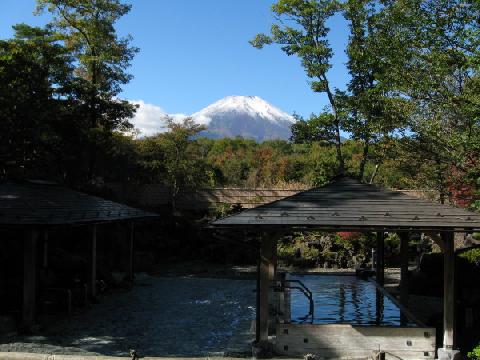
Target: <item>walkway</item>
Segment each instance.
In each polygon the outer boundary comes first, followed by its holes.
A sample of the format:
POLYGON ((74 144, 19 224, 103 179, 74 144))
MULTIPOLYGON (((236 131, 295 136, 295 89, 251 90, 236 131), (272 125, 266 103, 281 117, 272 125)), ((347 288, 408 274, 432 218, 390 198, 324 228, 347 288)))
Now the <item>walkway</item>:
POLYGON ((130 349, 136 349, 140 356, 170 357, 181 357, 223 355, 234 355, 238 353, 248 353, 252 350, 249 343, 253 336, 250 329, 255 312, 255 281, 247 280, 215 279, 186 277, 144 277, 132 291, 106 296, 101 299, 100 303, 85 311, 72 317, 68 324, 46 335, 0 339, 0 352, 12 351, 57 354, 99 355, 127 356, 130 349))

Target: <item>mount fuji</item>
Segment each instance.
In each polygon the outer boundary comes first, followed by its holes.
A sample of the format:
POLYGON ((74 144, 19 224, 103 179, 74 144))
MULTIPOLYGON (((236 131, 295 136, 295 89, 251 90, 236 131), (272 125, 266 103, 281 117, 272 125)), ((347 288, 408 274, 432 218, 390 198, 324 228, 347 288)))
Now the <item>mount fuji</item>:
POLYGON ((290 127, 296 121, 292 116, 284 112, 257 96, 228 96, 191 115, 192 119, 197 123, 207 125, 207 129, 198 135, 213 138, 220 138, 241 136, 245 138, 250 138, 260 142, 265 140, 280 139, 288 140, 291 135, 290 127))

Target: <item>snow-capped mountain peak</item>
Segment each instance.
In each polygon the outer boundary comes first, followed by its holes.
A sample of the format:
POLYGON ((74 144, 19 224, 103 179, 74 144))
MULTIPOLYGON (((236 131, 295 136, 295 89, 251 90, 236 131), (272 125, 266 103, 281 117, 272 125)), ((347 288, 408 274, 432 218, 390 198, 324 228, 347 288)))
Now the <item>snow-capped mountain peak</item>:
POLYGON ((197 123, 206 125, 208 129, 204 131, 199 135, 215 138, 231 137, 240 136, 261 141, 275 139, 282 139, 287 140, 291 135, 291 131, 290 127, 295 120, 292 116, 284 112, 257 96, 228 96, 191 115, 192 119, 197 123))
POLYGON ((260 118, 264 119, 276 124, 288 122, 293 124, 294 120, 292 116, 284 112, 257 96, 228 96, 220 100, 193 114, 192 113, 192 118, 198 122, 207 125, 209 124, 212 116, 218 117, 222 114, 232 114, 236 113, 245 116, 260 118))

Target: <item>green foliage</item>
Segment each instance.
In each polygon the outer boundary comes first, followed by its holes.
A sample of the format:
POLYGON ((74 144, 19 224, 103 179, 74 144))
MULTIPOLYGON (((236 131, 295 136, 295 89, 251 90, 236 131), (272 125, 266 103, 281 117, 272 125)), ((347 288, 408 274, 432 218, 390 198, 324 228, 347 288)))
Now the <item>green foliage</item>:
POLYGON ((277 248, 278 254, 278 259, 288 266, 307 267, 324 266, 328 267, 337 266, 343 268, 350 267, 367 262, 370 257, 371 249, 375 242, 375 238, 369 235, 358 233, 349 233, 349 237, 344 237, 345 233, 339 234, 334 234, 315 231, 310 232, 302 232, 294 233, 292 237, 283 238, 279 243, 277 248), (355 262, 351 261, 355 256, 355 262))
POLYGON ((31 28, 23 23, 14 27, 15 39, 0 41, 0 159, 1 177, 20 178, 27 176, 45 176, 52 175, 48 164, 54 161, 67 152, 65 127, 71 126, 70 132, 75 133, 74 123, 66 115, 66 102, 62 100, 68 96, 71 86, 72 59, 67 51, 58 44, 50 31, 38 28, 31 28))
POLYGON ((234 204, 222 203, 218 203, 211 213, 212 217, 216 218, 216 219, 220 218, 240 212, 245 209, 243 207, 240 203, 234 204))
POLYGON ((171 194, 172 206, 175 207, 175 199, 181 189, 186 187, 193 188, 208 183, 209 173, 205 162, 201 156, 197 142, 192 140, 197 134, 205 129, 204 126, 198 125, 193 122, 191 118, 184 119, 182 123, 175 123, 173 119, 167 118, 166 121, 168 131, 139 141, 140 163, 144 170, 150 174, 150 179, 154 182, 163 183, 171 188, 171 194))
POLYGON ((305 120, 301 117, 295 114, 294 115, 296 122, 292 124, 291 129, 292 132, 291 141, 295 143, 302 143, 323 142, 331 144, 335 144, 335 130, 332 126, 334 120, 332 114, 324 112, 318 115, 312 114, 308 120, 305 120))
MULTIPOLYGON (((314 92, 326 93, 331 107, 331 116, 320 116, 314 127, 307 130, 310 134, 314 130, 313 136, 327 136, 335 142, 338 169, 337 173, 344 174, 344 160, 341 150, 341 144, 340 131, 342 119, 341 113, 335 92, 331 87, 328 76, 328 71, 331 67, 331 60, 333 53, 327 38, 329 31, 326 21, 340 11, 342 5, 335 0, 317 1, 278 0, 271 8, 277 22, 271 26, 270 35, 259 34, 250 42, 252 46, 261 49, 264 45, 277 44, 285 54, 289 56, 294 55, 300 58, 302 66, 311 82, 311 87, 314 92)), ((303 129, 302 124, 294 128, 294 136, 299 136, 299 141, 302 137, 303 129)))
POLYGON ((474 264, 478 266, 480 266, 480 248, 476 248, 462 252, 459 256, 465 259, 472 264, 474 264))
POLYGON ((74 83, 72 94, 78 102, 78 107, 81 115, 78 119, 80 127, 88 143, 87 148, 88 178, 91 180, 100 173, 99 159, 104 150, 102 143, 116 130, 128 130, 133 128, 128 120, 134 115, 135 107, 127 101, 118 98, 122 86, 130 81, 132 77, 126 71, 138 49, 130 45, 131 37, 119 38, 114 27, 115 23, 123 16, 130 11, 131 5, 124 4, 119 0, 37 0, 37 14, 46 11, 51 13, 53 20, 46 26, 75 60, 74 83))
POLYGON ((473 360, 479 360, 480 358, 480 344, 473 348, 472 351, 467 354, 468 359, 473 360))

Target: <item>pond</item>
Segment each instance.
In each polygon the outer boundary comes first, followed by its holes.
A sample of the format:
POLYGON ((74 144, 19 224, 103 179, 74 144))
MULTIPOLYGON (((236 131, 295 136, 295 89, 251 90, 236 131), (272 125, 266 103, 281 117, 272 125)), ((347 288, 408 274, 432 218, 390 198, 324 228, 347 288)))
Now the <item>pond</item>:
POLYGON ((291 290, 291 323, 336 324, 346 324, 381 326, 417 326, 411 322, 401 322, 404 318, 402 312, 390 298, 377 290, 376 285, 372 282, 348 275, 305 275, 293 274, 288 277, 289 280, 299 280, 312 292, 314 305, 313 323, 311 317, 305 317, 309 312, 309 301, 301 292, 294 289, 291 290))

